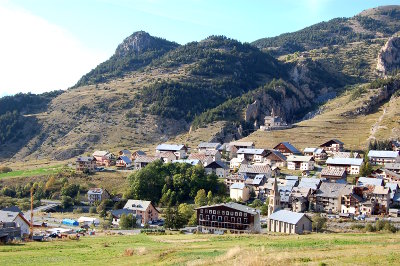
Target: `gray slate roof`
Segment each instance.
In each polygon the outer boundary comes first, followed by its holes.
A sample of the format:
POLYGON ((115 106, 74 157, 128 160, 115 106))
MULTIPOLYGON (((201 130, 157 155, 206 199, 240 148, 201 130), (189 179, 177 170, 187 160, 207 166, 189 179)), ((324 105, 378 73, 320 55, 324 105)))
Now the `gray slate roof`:
POLYGON ((376 178, 360 177, 358 180, 357 185, 360 186, 365 186, 369 185, 376 186, 381 186, 383 183, 383 179, 376 178))
POLYGON ((318 196, 328 198, 337 198, 341 195, 343 194, 347 194, 351 193, 352 189, 352 187, 348 185, 340 183, 330 183, 324 182, 324 184, 323 182, 318 190, 317 189, 316 196, 318 196))
POLYGON ((245 154, 260 155, 266 151, 263 149, 252 149, 244 148, 240 148, 237 152, 237 154, 245 154))
POLYGON ((174 151, 183 150, 185 147, 185 145, 181 144, 180 145, 174 144, 161 144, 156 147, 156 150, 163 151, 174 151))
POLYGON ((326 162, 327 165, 331 164, 332 165, 350 165, 361 166, 363 162, 363 159, 359 158, 328 158, 328 160, 326 162))
POLYGON ((384 151, 374 150, 370 150, 368 154, 368 157, 372 157, 387 158, 394 158, 399 157, 399 152, 395 151, 384 151))
POLYGON ((213 143, 207 142, 203 142, 199 144, 198 147, 199 148, 217 149, 216 150, 222 145, 219 143, 213 143))
POLYGON ((309 219, 304 213, 300 213, 284 210, 278 210, 270 215, 268 218, 273 220, 285 222, 291 224, 296 224, 305 216, 309 219))
POLYGON ((0 213, 0 222, 13 222, 15 219, 19 214, 19 212, 7 211, 5 211, 1 210, 0 213))

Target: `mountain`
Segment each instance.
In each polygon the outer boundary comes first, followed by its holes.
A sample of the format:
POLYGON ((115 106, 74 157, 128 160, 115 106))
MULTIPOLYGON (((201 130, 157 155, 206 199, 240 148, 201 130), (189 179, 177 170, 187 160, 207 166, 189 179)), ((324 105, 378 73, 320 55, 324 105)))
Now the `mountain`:
POLYGON ((379 38, 386 38, 391 36, 395 33, 399 31, 400 21, 400 6, 383 6, 363 11, 363 12, 351 18, 336 18, 326 22, 322 22, 292 33, 287 33, 274 37, 258 39, 251 44, 259 48, 271 50, 276 55, 290 54, 296 52, 302 52, 334 45, 344 45, 349 43, 379 38))
MULTIPOLYGON (((397 106, 397 82, 387 90, 388 85, 382 77, 392 78, 396 75, 398 52, 397 39, 390 34, 400 30, 400 24, 396 18, 400 9, 396 6, 388 6, 365 11, 352 18, 341 18, 317 24, 300 31, 247 44, 222 36, 211 36, 201 41, 182 45, 152 36, 145 32, 136 32, 122 42, 110 58, 82 77, 74 87, 62 93, 30 96, 41 100, 27 108, 17 107, 17 96, 0 99, 0 103, 8 108, 0 119, 0 160, 20 160, 41 159, 64 160, 99 149, 117 151, 122 148, 151 150, 158 143, 168 141, 179 141, 190 145, 209 140, 224 141, 246 137, 256 139, 261 134, 263 138, 278 139, 255 131, 272 109, 288 122, 299 122, 306 127, 293 127, 296 138, 306 132, 297 129, 307 129, 307 121, 315 120, 311 136, 328 132, 329 136, 339 129, 327 132, 318 118, 324 119, 324 111, 345 108, 347 112, 333 118, 338 119, 351 113, 351 119, 361 125, 363 116, 372 114, 390 102, 395 102, 390 106, 397 106), (288 48, 285 43, 296 43, 300 48, 288 48), (374 93, 380 96, 379 100, 370 100, 374 93), (337 105, 326 107, 329 103, 338 101, 337 105), (379 65, 388 71, 379 71, 379 65), (363 106, 368 106, 367 110, 361 110, 363 106), (350 103, 357 100, 357 104, 350 103)), ((396 137, 400 126, 385 117, 382 121, 395 129, 375 137, 396 137)), ((365 138, 353 147, 358 148, 365 144, 365 138)), ((374 124, 375 115, 371 115, 369 126, 374 124)))

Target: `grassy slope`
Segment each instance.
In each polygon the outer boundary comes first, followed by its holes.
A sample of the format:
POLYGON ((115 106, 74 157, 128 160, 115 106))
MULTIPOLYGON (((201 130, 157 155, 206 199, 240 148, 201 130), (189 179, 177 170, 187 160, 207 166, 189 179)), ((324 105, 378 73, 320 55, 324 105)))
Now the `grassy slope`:
POLYGON ((399 131, 398 112, 396 109, 400 102, 400 98, 397 98, 391 102, 385 104, 373 113, 352 118, 340 116, 345 112, 362 105, 365 100, 375 92, 370 91, 354 101, 348 101, 352 93, 347 93, 325 104, 323 113, 309 120, 306 120, 296 124, 292 129, 278 131, 266 132, 258 131, 243 139, 255 142, 256 146, 260 147, 271 148, 281 141, 289 141, 298 148, 313 147, 318 146, 328 139, 335 138, 342 140, 345 144, 345 148, 350 150, 365 149, 368 139, 371 135, 371 129, 383 114, 385 108, 390 105, 380 124, 378 131, 374 134, 376 138, 385 139, 392 135, 392 131, 395 132, 399 131))
POLYGON ((62 170, 62 165, 54 165, 56 166, 43 167, 34 169, 24 170, 20 170, 14 171, 7 173, 2 173, 0 174, 0 178, 20 177, 38 176, 41 175, 49 175, 57 173, 61 168, 62 170))
POLYGON ((329 265, 348 264, 364 264, 394 265, 400 263, 400 234, 313 234, 301 236, 283 236, 269 235, 251 236, 245 235, 241 236, 181 235, 159 236, 113 236, 85 237, 78 242, 66 240, 43 243, 38 242, 7 246, 0 246, 0 259, 3 265, 64 265, 68 264, 81 265, 218 265, 283 265, 308 263, 314 265, 323 262, 329 265), (134 251, 133 256, 125 256, 124 251, 131 247, 134 251))

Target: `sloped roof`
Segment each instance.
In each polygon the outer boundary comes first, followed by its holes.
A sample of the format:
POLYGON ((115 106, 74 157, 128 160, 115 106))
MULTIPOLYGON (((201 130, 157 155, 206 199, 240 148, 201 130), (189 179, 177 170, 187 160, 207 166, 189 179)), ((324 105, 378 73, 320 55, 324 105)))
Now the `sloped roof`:
POLYGON ((4 208, 1 210, 3 211, 18 212, 18 213, 22 212, 20 208, 17 206, 12 206, 4 208))
POLYGON ((203 142, 199 144, 198 147, 199 148, 208 148, 217 149, 222 145, 219 143, 213 143, 207 142, 203 142))
POLYGON ((230 188, 231 189, 243 189, 245 188, 245 184, 243 183, 235 183, 231 185, 230 188))
POLYGON ((321 171, 321 176, 327 176, 338 177, 342 177, 345 173, 345 169, 331 168, 323 168, 321 171))
POLYGON ((13 222, 19 214, 19 212, 7 211, 5 211, 1 210, 0 213, 0 222, 13 222))
POLYGON ((93 157, 83 156, 79 157, 78 157, 76 161, 77 162, 90 162, 95 161, 97 160, 93 157))
POLYGON ((259 213, 256 209, 252 208, 251 208, 247 206, 232 202, 228 202, 230 203, 224 203, 212 205, 204 206, 195 209, 202 209, 207 208, 218 207, 222 206, 238 210, 239 211, 245 212, 250 214, 255 215, 259 213))
POLYGON ((105 156, 111 152, 107 151, 103 151, 97 150, 99 151, 96 151, 91 155, 95 156, 99 156, 100 157, 105 156))
POLYGON ((300 213, 284 210, 278 210, 270 215, 268 218, 273 220, 285 222, 291 224, 297 224, 304 216, 308 219, 310 220, 304 213, 300 213))
POLYGON ((320 148, 317 148, 315 152, 313 153, 318 154, 326 153, 324 149, 320 148))
POLYGON ((130 157, 131 153, 129 150, 125 149, 122 150, 118 153, 125 155, 129 155, 130 157))
POLYGON ((286 161, 287 158, 279 151, 277 150, 268 150, 271 152, 265 157, 268 158, 269 158, 269 156, 273 155, 282 161, 286 161))
POLYGON ((133 152, 139 156, 141 155, 145 155, 147 154, 143 151, 140 150, 133 152))
POLYGON ((289 175, 284 178, 287 180, 294 180, 298 181, 299 179, 299 177, 297 176, 291 176, 289 175))
POLYGON ((328 158, 328 160, 326 162, 327 165, 331 164, 332 165, 350 165, 361 166, 363 162, 363 159, 361 158, 328 158))
POLYGON ((219 168, 228 169, 229 167, 222 161, 214 161, 205 166, 205 168, 219 168))
POLYGON ((329 140, 324 143, 320 145, 320 147, 324 147, 331 143, 342 144, 342 145, 345 144, 341 141, 337 139, 333 139, 329 140))
POLYGON ((384 185, 386 186, 384 187, 389 188, 393 191, 397 191, 399 189, 399 185, 396 183, 391 183, 389 182, 384 185))
POLYGON ((265 149, 252 149, 244 148, 240 148, 237 152, 237 154, 247 154, 260 155, 264 153, 265 151, 265 149))
POLYGON ((365 186, 370 185, 375 186, 379 186, 383 185, 383 179, 376 178, 360 177, 359 178, 357 182, 357 185, 360 186, 365 186))
POLYGON ((287 157, 287 161, 290 162, 308 162, 313 160, 313 156, 301 156, 295 155, 291 155, 287 157))
POLYGON ((151 205, 151 201, 139 200, 129 199, 126 203, 123 209, 136 210, 145 211, 151 205))
POLYGON ((101 188, 92 188, 88 190, 88 194, 101 194, 103 193, 103 189, 101 188))
POLYGON ((334 158, 357 158, 359 154, 358 152, 353 152, 353 157, 351 157, 351 152, 336 152, 333 157, 334 158))
POLYGON ((240 173, 244 173, 261 174, 266 174, 270 173, 271 170, 269 165, 255 165, 241 164, 241 165, 238 172, 240 173))
POLYGON ((178 159, 180 160, 173 160, 172 163, 184 163, 189 164, 194 166, 202 163, 201 162, 200 160, 182 159, 178 159))
POLYGON ((266 177, 265 175, 261 174, 257 175, 256 175, 252 181, 252 184, 255 185, 260 185, 262 182, 266 177))
POLYGON ((352 187, 345 184, 337 183, 331 183, 323 182, 320 187, 317 191, 316 195, 318 196, 330 198, 337 198, 342 194, 346 194, 351 193, 352 189, 352 187))
POLYGON ((395 151, 386 151, 374 150, 370 150, 368 154, 368 157, 372 157, 387 158, 394 158, 399 157, 399 152, 395 151))
POLYGON ((249 147, 254 146, 254 142, 248 142, 236 141, 232 141, 234 142, 230 142, 229 145, 232 146, 247 147, 249 147))
POLYGON ((316 190, 321 183, 322 182, 321 179, 315 178, 302 178, 298 186, 300 188, 310 188, 314 190, 316 190))
POLYGON ((160 152, 157 156, 157 157, 162 158, 167 158, 172 160, 176 160, 177 157, 176 156, 173 152, 169 151, 165 152, 160 152))
POLYGON ((214 156, 219 153, 221 153, 217 150, 207 150, 199 152, 207 156, 214 156))
POLYGON ((316 148, 306 148, 302 151, 305 153, 313 153, 318 149, 316 148))
POLYGON ((181 150, 185 148, 185 145, 181 144, 161 144, 156 147, 156 150, 172 151, 176 151, 181 150))
POLYGON ((394 170, 400 170, 400 163, 385 163, 385 169, 394 170))
POLYGON ((159 159, 158 157, 148 156, 144 156, 140 155, 137 157, 136 158, 134 162, 137 163, 150 163, 159 159))
POLYGON ((282 144, 293 153, 296 154, 300 154, 302 153, 289 142, 282 142, 280 143, 273 148, 275 149, 281 144, 282 144))
POLYGON ((127 164, 131 164, 132 162, 132 161, 128 156, 122 155, 120 156, 119 156, 117 160, 121 160, 125 162, 127 164))

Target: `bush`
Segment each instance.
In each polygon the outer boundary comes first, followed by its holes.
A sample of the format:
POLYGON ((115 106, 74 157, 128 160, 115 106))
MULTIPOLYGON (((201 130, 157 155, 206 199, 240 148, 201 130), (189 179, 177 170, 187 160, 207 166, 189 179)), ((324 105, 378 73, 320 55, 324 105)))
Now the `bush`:
POLYGON ((122 214, 120 220, 119 224, 122 229, 131 229, 135 227, 136 225, 136 218, 129 214, 122 214))
POLYGON ((96 209, 97 208, 93 206, 89 208, 89 213, 93 214, 98 212, 96 210, 96 209))
POLYGON ((376 230, 375 226, 370 223, 368 223, 365 227, 366 232, 375 232, 376 230))
POLYGON ((352 226, 351 224, 351 229, 354 230, 361 230, 365 228, 365 225, 359 224, 353 224, 352 226))
POLYGON ((312 229, 317 232, 322 230, 322 229, 326 228, 326 224, 327 220, 324 216, 323 218, 320 214, 315 214, 312 218, 312 229))
POLYGON ((2 167, 0 167, 0 173, 5 173, 12 172, 12 169, 10 167, 4 166, 2 167))
POLYGON ((78 214, 83 213, 83 209, 79 207, 79 208, 74 209, 73 212, 74 213, 78 214))

